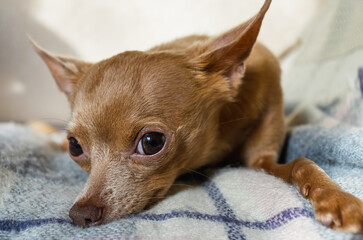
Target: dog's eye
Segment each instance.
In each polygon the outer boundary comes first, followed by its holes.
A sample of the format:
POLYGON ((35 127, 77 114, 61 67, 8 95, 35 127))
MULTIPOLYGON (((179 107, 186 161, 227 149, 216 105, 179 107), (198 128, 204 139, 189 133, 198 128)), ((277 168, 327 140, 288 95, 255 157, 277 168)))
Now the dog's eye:
POLYGON ((81 145, 78 142, 74 137, 70 137, 68 140, 69 140, 69 151, 71 155, 76 157, 84 153, 83 152, 81 145))
POLYGON ((157 153, 162 150, 163 147, 165 143, 166 139, 164 134, 156 132, 150 132, 143 135, 143 136, 140 140, 137 147, 137 152, 138 154, 147 155, 152 155, 157 153))

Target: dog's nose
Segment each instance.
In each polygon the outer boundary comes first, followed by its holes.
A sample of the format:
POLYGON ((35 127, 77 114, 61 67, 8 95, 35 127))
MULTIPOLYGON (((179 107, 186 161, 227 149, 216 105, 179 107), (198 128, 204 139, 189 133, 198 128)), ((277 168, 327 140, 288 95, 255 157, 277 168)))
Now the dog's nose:
POLYGON ((76 204, 70 209, 69 216, 73 221, 73 223, 79 226, 84 227, 88 227, 98 225, 102 223, 103 208, 92 205, 90 205, 80 206, 76 204))

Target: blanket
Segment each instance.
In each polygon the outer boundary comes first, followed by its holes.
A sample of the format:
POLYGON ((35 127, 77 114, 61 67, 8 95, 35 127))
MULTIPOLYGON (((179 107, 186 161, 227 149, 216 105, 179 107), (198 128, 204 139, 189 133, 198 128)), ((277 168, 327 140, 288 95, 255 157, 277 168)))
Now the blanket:
MULTIPOLYGON (((66 153, 59 151, 56 145, 58 135, 47 135, 35 132, 26 126, 12 123, 2 123, 0 127, 0 239, 254 239, 363 239, 363 235, 346 234, 326 228, 314 219, 314 213, 310 203, 301 196, 296 188, 286 184, 281 180, 263 173, 240 167, 229 166, 211 169, 187 175, 177 181, 164 199, 151 208, 140 213, 131 215, 104 225, 83 229, 72 224, 68 213, 77 195, 84 186, 87 176, 69 157, 66 153)), ((292 127, 289 133, 280 159, 281 163, 288 162, 300 156, 311 158, 325 170, 342 188, 363 200, 363 111, 362 92, 357 88, 357 96, 354 101, 344 101, 344 96, 326 105, 291 107, 290 124, 301 125, 292 127)), ((363 70, 359 69, 359 80, 363 86, 363 70)))

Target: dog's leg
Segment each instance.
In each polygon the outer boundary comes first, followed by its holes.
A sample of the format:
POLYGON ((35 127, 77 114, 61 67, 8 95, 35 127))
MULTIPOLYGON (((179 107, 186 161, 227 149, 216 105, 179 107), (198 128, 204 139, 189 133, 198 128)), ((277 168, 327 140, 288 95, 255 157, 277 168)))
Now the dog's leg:
POLYGON ((305 198, 309 199, 313 206, 315 211, 315 217, 323 224, 334 229, 354 233, 358 233, 363 231, 363 205, 362 201, 350 194, 344 191, 336 184, 332 180, 320 167, 310 160, 305 158, 299 158, 287 164, 277 164, 268 157, 261 157, 257 162, 256 167, 264 170, 268 173, 282 179, 288 183, 294 185, 299 188, 301 193, 305 198))
POLYGON ((271 113, 261 124, 257 130, 251 137, 247 144, 243 155, 249 167, 263 170, 272 175, 282 179, 286 182, 299 188, 301 193, 305 198, 309 199, 313 206, 315 211, 315 217, 323 224, 334 229, 352 233, 358 233, 363 232, 363 202, 359 199, 343 190, 316 164, 310 160, 305 158, 299 158, 287 164, 276 164, 278 149, 275 141, 279 142, 278 136, 278 132, 281 128, 281 116, 271 113))

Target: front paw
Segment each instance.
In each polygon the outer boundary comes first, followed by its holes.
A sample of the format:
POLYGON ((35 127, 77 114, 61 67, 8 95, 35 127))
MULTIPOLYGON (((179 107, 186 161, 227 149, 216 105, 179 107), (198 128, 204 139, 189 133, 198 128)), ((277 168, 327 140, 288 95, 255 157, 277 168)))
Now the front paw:
POLYGON ((334 190, 318 188, 313 191, 311 201, 315 210, 315 215, 316 219, 322 223, 322 224, 335 230, 338 230, 350 233, 363 233, 363 202, 351 194, 348 193, 341 190, 334 189, 334 190))

